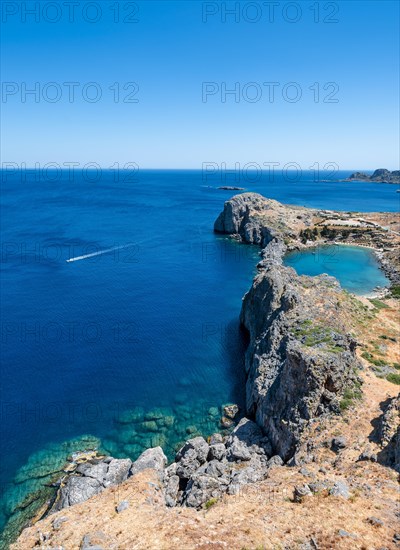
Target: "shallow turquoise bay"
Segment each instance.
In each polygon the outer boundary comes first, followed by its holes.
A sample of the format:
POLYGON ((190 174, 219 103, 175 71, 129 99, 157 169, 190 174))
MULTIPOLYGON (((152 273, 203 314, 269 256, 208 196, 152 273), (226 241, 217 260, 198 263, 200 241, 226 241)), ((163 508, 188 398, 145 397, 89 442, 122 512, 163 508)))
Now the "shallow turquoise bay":
POLYGON ((358 295, 367 295, 372 293, 376 287, 387 287, 391 283, 380 268, 375 254, 371 249, 354 246, 334 245, 332 246, 324 246, 298 251, 289 252, 284 259, 285 265, 294 268, 299 275, 304 275, 315 276, 325 273, 337 278, 343 288, 348 291, 358 295))

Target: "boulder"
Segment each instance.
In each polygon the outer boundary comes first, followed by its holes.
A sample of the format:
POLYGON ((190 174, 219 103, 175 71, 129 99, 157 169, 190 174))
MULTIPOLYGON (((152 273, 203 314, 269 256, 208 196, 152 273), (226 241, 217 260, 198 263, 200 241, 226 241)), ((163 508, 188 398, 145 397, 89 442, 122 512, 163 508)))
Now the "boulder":
POLYGON ((226 455, 227 451, 225 445, 222 443, 215 443, 217 444, 210 445, 209 449, 208 460, 210 461, 215 459, 218 460, 222 460, 226 455))
POLYGON ((91 477, 98 480, 102 484, 105 477, 107 473, 108 468, 108 464, 104 462, 100 462, 94 465, 89 463, 80 464, 76 469, 76 472, 81 474, 87 477, 91 477))
POLYGON ((90 477, 84 477, 73 475, 71 475, 68 479, 65 486, 61 487, 59 505, 56 509, 60 509, 75 505, 85 501, 90 498, 100 493, 103 489, 103 487, 99 481, 90 477))
POLYGON ((129 502, 125 500, 123 501, 122 501, 117 505, 116 510, 117 513, 120 513, 124 511, 129 508, 129 502))
POLYGON ((284 463, 282 459, 279 455, 275 455, 268 460, 267 464, 268 468, 272 467, 283 466, 284 463))
POLYGON ((227 458, 231 461, 247 461, 251 459, 254 454, 266 454, 263 446, 262 445, 263 435, 259 426, 247 418, 243 418, 228 438, 226 445, 227 449, 227 458))
POLYGON ((181 479, 189 480, 193 474, 197 471, 200 466, 200 462, 197 458, 197 452, 192 448, 188 448, 177 464, 176 473, 181 479))
POLYGON ((168 480, 165 486, 165 501, 167 506, 172 507, 176 506, 178 495, 180 482, 180 478, 176 475, 172 475, 168 480))
POLYGON ((220 420, 220 426, 225 429, 229 429, 233 427, 235 424, 235 423, 232 419, 225 416, 222 416, 220 420))
POLYGON ((211 435, 209 439, 209 444, 212 445, 219 443, 223 443, 223 436, 219 433, 215 433, 211 435))
POLYGON ((342 481, 337 481, 329 491, 329 494, 333 496, 340 497, 346 499, 348 499, 350 496, 349 488, 346 482, 342 481))
POLYGON ((373 451, 369 445, 366 446, 366 447, 359 456, 357 460, 358 461, 368 461, 377 462, 377 454, 373 451))
POLYGON ((226 490, 226 484, 221 480, 205 474, 195 475, 189 482, 184 495, 183 504, 186 506, 199 509, 211 499, 220 497, 226 490))
POLYGON ((239 411, 239 409, 238 405, 234 404, 229 404, 231 405, 225 405, 223 408, 223 410, 224 416, 228 418, 234 420, 237 415, 239 411))
POLYGON ((306 498, 312 496, 312 492, 310 488, 307 484, 306 484, 299 486, 295 486, 294 491, 294 498, 295 502, 302 502, 304 498, 306 498))
POLYGON ((156 447, 148 449, 142 453, 139 457, 130 467, 130 475, 134 475, 144 470, 149 469, 155 469, 161 478, 164 474, 164 469, 167 463, 167 459, 161 447, 156 447))
POLYGON ((185 455, 189 450, 193 450, 199 463, 203 464, 207 459, 209 451, 209 446, 207 442, 206 442, 204 438, 199 436, 191 439, 187 441, 183 447, 179 450, 176 456, 176 461, 180 461, 185 455))
POLYGON ((245 485, 263 480, 267 475, 267 470, 266 465, 262 462, 260 458, 254 458, 245 465, 247 466, 236 471, 232 471, 230 483, 228 489, 228 493, 232 495, 240 493, 241 488, 245 485))
POLYGON ((212 460, 207 463, 205 470, 204 470, 206 474, 212 477, 217 478, 225 476, 228 483, 229 467, 227 461, 212 460))
POLYGON ((104 486, 107 487, 120 484, 127 479, 133 462, 129 459, 113 459, 108 465, 108 469, 103 482, 104 486))

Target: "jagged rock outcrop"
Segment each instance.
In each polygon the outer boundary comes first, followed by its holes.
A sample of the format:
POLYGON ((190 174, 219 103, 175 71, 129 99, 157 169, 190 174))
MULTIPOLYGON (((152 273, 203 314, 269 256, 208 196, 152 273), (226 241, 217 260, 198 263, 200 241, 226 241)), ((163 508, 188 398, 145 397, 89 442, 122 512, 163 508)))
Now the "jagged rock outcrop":
POLYGON ((261 210, 282 208, 258 195, 249 193, 235 197, 226 203, 223 211, 216 223, 216 229, 237 234, 245 241, 266 245, 263 251, 263 260, 258 264, 259 272, 244 299, 241 314, 241 322, 248 332, 250 341, 246 355, 247 387, 247 413, 253 415, 272 445, 272 452, 287 460, 294 454, 307 423, 326 413, 339 412, 341 398, 345 391, 358 385, 357 369, 361 367, 355 355, 356 342, 347 333, 345 323, 340 320, 337 298, 342 289, 336 280, 324 275, 317 277, 299 277, 294 270, 283 266, 282 259, 286 246, 283 239, 291 222, 290 217, 280 233, 276 223, 276 216, 272 217, 275 227, 269 228, 262 219, 261 210))
POLYGON ((356 172, 350 175, 347 181, 354 181, 352 180, 361 181, 380 182, 385 183, 389 183, 400 184, 400 170, 392 171, 385 169, 378 169, 370 176, 362 172, 356 172))
MULTIPOLYGON (((262 222, 262 220, 257 218, 257 213, 263 212, 268 205, 265 198, 255 193, 243 193, 226 202, 223 210, 215 222, 214 227, 215 232, 241 236, 244 242, 266 246, 275 235, 275 229, 266 227, 262 222)), ((278 205, 277 201, 270 201, 271 205, 278 205)))
POLYGON ((243 485, 265 479, 269 468, 278 463, 269 461, 271 454, 271 446, 268 438, 264 436, 259 426, 247 418, 243 418, 229 436, 224 438, 219 434, 214 434, 207 443, 202 437, 197 437, 188 441, 178 452, 174 463, 166 469, 165 483, 166 501, 168 506, 182 505, 196 508, 200 508, 212 499, 220 498, 224 493, 237 494, 243 485))
POLYGON ((167 460, 160 446, 146 450, 134 463, 129 459, 116 459, 112 457, 97 456, 91 457, 85 462, 77 464, 75 468, 67 475, 60 479, 58 483, 59 487, 57 493, 55 501, 48 512, 52 513, 85 501, 94 496, 97 495, 109 487, 118 485, 133 475, 146 469, 154 469, 162 479, 167 460))
POLYGON ((379 420, 378 427, 378 440, 383 450, 379 455, 383 457, 383 462, 392 467, 398 472, 400 473, 400 394, 395 397, 388 400, 384 407, 383 412, 379 420))
POLYGON ((108 487, 118 485, 133 476, 147 469, 155 471, 163 489, 166 506, 184 506, 201 509, 210 499, 220 498, 224 493, 237 494, 243 485, 264 479, 270 467, 283 465, 282 460, 278 457, 271 457, 272 449, 269 439, 262 432, 259 426, 247 418, 243 418, 229 436, 222 437, 219 433, 212 435, 208 442, 201 436, 189 439, 176 454, 175 461, 166 468, 167 460, 160 447, 146 449, 133 464, 130 459, 119 459, 99 456, 90 458, 87 462, 79 464, 76 468, 61 480, 56 500, 49 511, 49 514, 85 501, 101 492, 108 487))
POLYGON ((360 367, 355 354, 355 343, 349 335, 330 324, 329 319, 337 313, 333 295, 341 289, 331 277, 299 278, 293 270, 274 263, 270 260, 256 278, 251 289, 245 297, 240 320, 249 332, 250 342, 246 355, 247 385, 247 408, 271 440, 274 451, 286 460, 294 453, 306 423, 326 413, 340 411, 340 400, 345 390, 357 384, 356 369, 360 367), (307 293, 302 285, 302 279, 307 281, 307 293))

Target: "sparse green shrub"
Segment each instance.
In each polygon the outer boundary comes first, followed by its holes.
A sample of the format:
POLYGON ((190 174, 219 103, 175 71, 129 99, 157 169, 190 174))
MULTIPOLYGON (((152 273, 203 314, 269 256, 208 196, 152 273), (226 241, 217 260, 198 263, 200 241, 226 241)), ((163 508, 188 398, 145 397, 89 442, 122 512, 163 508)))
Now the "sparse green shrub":
POLYGON ((388 364, 388 362, 382 359, 375 359, 373 355, 370 353, 366 351, 361 354, 361 357, 365 359, 371 363, 372 364, 379 367, 382 366, 384 366, 388 364))
POLYGON ((361 354, 361 357, 367 360, 367 361, 371 361, 372 357, 373 358, 371 354, 368 352, 366 351, 361 354))
POLYGON ((389 306, 385 303, 378 299, 374 298, 370 298, 369 301, 374 305, 376 309, 380 310, 381 309, 389 308, 389 306))
POLYGON ((217 503, 218 499, 216 498, 210 498, 205 504, 205 509, 207 510, 209 509, 217 503))
POLYGON ((397 342, 396 338, 385 335, 381 335, 378 337, 385 340, 389 340, 395 343, 397 342))
POLYGON ((344 392, 341 400, 339 404, 340 408, 342 412, 348 409, 354 405, 356 401, 362 399, 361 383, 360 381, 356 381, 353 386, 353 388, 347 388, 344 392))
POLYGON ((312 347, 317 345, 324 344, 326 350, 335 353, 340 353, 344 349, 338 345, 333 338, 332 329, 319 325, 313 324, 311 320, 305 320, 294 330, 293 334, 295 338, 301 341, 301 343, 308 347, 312 347))
POLYGON ((399 299, 400 297, 400 285, 393 285, 390 289, 390 290, 392 297, 399 299))
POLYGON ((384 366, 388 364, 387 361, 380 359, 371 359, 371 363, 376 366, 384 366))
POLYGON ((388 381, 394 384, 400 385, 400 374, 395 373, 391 373, 387 375, 386 378, 388 381))
POLYGON ((300 239, 303 244, 306 244, 307 241, 313 241, 317 240, 318 236, 318 230, 316 227, 313 229, 307 228, 303 230, 300 231, 299 235, 300 239))

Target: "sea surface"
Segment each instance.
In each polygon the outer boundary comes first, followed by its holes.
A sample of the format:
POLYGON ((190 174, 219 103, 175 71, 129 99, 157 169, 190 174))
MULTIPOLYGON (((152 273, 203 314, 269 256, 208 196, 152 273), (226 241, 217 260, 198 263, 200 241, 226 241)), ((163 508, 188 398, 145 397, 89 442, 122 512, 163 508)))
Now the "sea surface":
MULTIPOLYGON (((160 171, 142 170, 136 175, 103 171, 101 177, 63 173, 50 178, 48 173, 28 173, 24 178, 2 174, 2 225, 1 297, 2 313, 0 482, 2 487, 2 522, 6 519, 16 502, 39 485, 44 462, 64 461, 65 449, 77 449, 82 443, 65 443, 86 434, 113 455, 136 457, 144 447, 160 443, 171 457, 177 444, 192 434, 217 430, 221 404, 232 402, 244 405, 244 343, 238 322, 242 296, 250 286, 260 251, 213 234, 213 224, 225 201, 238 192, 216 189, 222 185, 238 185, 286 203, 329 209, 368 211, 398 211, 400 195, 394 185, 353 182, 314 182, 312 173, 304 173, 298 182, 275 174, 274 181, 225 179, 216 174, 205 179, 200 171, 160 171)), ((372 285, 380 284, 379 273, 372 285)), ((347 172, 335 177, 347 177, 347 172)))

